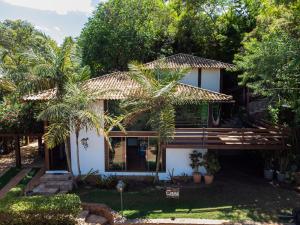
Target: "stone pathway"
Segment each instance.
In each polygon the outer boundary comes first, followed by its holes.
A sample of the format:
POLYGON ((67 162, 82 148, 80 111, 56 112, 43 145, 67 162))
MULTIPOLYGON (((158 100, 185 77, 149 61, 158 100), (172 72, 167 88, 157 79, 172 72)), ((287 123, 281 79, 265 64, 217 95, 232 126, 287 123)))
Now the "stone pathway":
POLYGON ((15 177, 11 179, 9 183, 4 186, 0 191, 0 199, 2 199, 10 189, 16 186, 26 175, 31 169, 32 168, 25 168, 27 169, 22 169, 15 177))

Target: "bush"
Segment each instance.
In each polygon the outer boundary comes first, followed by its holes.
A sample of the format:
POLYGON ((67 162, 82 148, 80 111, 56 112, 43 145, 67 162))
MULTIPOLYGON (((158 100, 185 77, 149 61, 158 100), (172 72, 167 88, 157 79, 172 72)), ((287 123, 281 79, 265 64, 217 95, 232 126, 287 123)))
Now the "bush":
POLYGON ((90 175, 85 178, 83 183, 86 184, 100 188, 107 189, 115 189, 118 182, 118 180, 117 176, 111 175, 106 175, 108 176, 102 175, 102 176, 92 174, 94 175, 90 175))
POLYGON ((59 214, 56 212, 46 212, 48 213, 42 212, 44 213, 38 212, 15 212, 1 213, 0 211, 0 225, 53 225, 75 225, 76 221, 74 217, 70 215, 64 214, 59 214))
POLYGON ((75 219, 81 209, 80 204, 80 200, 78 196, 74 194, 62 194, 64 195, 47 196, 42 196, 20 197, 16 198, 11 195, 6 196, 0 203, 0 225, 19 225, 23 224, 36 225, 44 224, 55 225, 61 225, 59 224, 69 225, 76 224, 75 219))

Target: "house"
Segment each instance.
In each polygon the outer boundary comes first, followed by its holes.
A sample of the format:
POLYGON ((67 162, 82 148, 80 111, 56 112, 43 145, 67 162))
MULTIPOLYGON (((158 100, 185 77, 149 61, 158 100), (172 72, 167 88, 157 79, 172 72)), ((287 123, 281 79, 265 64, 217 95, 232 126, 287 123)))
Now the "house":
MULTIPOLYGON (((194 150, 204 153, 208 150, 245 149, 280 149, 284 145, 282 135, 279 130, 260 128, 249 128, 221 127, 221 114, 234 106, 234 96, 221 93, 226 91, 224 70, 234 67, 233 65, 213 60, 206 59, 191 55, 183 54, 177 54, 145 64, 147 68, 152 69, 163 61, 163 66, 171 69, 178 68, 188 68, 188 71, 177 88, 175 98, 185 98, 189 100, 190 104, 178 107, 176 113, 176 131, 174 140, 165 147, 161 161, 160 179, 168 179, 168 171, 173 171, 174 175, 191 174, 189 154, 194 150)), ((102 174, 145 176, 154 174, 155 168, 157 141, 155 132, 145 129, 143 122, 141 121, 128 129, 126 133, 119 131, 111 131, 109 135, 112 149, 108 148, 107 144, 103 136, 99 136, 95 130, 91 129, 81 131, 79 136, 80 144, 79 154, 81 170, 83 174, 87 173, 92 170, 97 171, 102 174)), ((126 98, 129 91, 135 89, 137 84, 130 79, 126 72, 116 72, 88 80, 85 85, 88 89, 93 91, 111 89, 119 90, 115 92, 108 92, 101 96, 93 107, 99 114, 108 111, 114 113, 117 106, 116 101, 126 98)), ((71 162, 74 175, 78 174, 75 133, 70 136, 71 152, 71 162)), ((25 98, 29 101, 42 100, 48 100, 54 97, 56 90, 49 90, 25 98)), ((55 164, 59 160, 53 152, 46 149, 46 169, 56 169, 55 164)))

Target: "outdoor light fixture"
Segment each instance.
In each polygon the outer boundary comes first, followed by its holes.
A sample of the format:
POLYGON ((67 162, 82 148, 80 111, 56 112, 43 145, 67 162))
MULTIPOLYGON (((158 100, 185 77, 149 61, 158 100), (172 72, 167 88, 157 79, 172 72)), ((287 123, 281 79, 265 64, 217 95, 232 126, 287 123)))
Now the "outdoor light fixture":
POLYGON ((121 204, 121 214, 123 218, 123 194, 125 186, 125 183, 121 180, 119 180, 117 185, 116 188, 119 193, 120 191, 120 196, 121 200, 120 198, 121 202, 120 200, 121 204))
POLYGON ((87 150, 88 146, 88 139, 90 138, 82 138, 81 141, 81 143, 85 150, 87 150))

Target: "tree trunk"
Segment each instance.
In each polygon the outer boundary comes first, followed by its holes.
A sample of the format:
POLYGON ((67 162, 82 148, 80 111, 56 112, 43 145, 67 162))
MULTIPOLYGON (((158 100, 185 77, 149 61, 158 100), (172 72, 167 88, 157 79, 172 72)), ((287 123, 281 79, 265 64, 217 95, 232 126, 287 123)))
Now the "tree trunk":
POLYGON ((77 184, 75 180, 71 165, 70 151, 70 147, 69 140, 65 140, 65 150, 67 162, 68 169, 71 174, 73 183, 76 188, 77 188, 77 184))
POLYGON ((20 141, 19 136, 17 136, 16 139, 15 153, 16 163, 16 167, 21 168, 22 165, 21 160, 21 156, 20 141))
POLYGON ((161 148, 162 144, 160 140, 160 137, 158 140, 159 145, 158 143, 158 147, 156 161, 156 168, 154 182, 155 183, 159 182, 159 178, 160 162, 162 153, 162 149, 161 148))
POLYGON ((79 153, 79 139, 78 141, 79 137, 79 131, 77 131, 79 130, 75 131, 76 135, 76 146, 77 160, 77 164, 79 178, 81 175, 80 160, 79 153))

